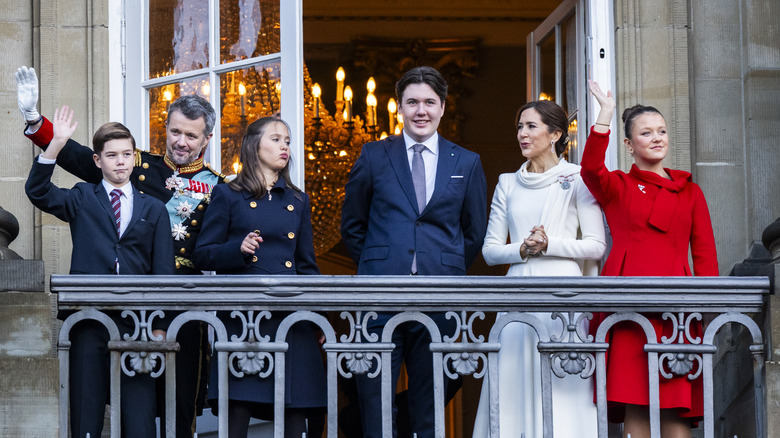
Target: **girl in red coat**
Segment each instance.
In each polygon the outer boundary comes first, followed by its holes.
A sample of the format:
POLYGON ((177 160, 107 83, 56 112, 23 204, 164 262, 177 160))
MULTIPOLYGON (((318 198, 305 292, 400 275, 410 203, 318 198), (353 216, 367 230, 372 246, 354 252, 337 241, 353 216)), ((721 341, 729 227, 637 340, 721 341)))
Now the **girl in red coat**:
MULTIPOLYGON (((638 105, 624 110, 625 144, 635 162, 629 173, 607 170, 604 164, 605 153, 609 142, 609 128, 616 103, 610 92, 605 94, 595 82, 589 81, 589 87, 601 108, 585 147, 581 173, 583 180, 603 209, 612 235, 613 245, 602 272, 605 276, 718 276, 718 269, 715 244, 709 213, 702 191, 691 179, 691 173, 662 167, 662 162, 668 153, 669 141, 665 120, 658 110, 652 107, 638 105), (694 266, 693 274, 687 261, 690 247, 694 266)), ((608 339, 610 346, 607 359, 607 399, 610 405, 610 420, 625 421, 624 433, 634 438, 650 437, 648 408, 649 402, 647 355, 642 349, 647 340, 637 324, 624 322, 613 326, 608 339)), ((691 382, 686 375, 667 379, 660 377, 661 432, 663 437, 691 437, 690 423, 703 416, 701 377, 691 382)), ((646 315, 654 325, 660 344, 662 335, 669 337, 674 333, 673 323, 654 314, 646 315)))

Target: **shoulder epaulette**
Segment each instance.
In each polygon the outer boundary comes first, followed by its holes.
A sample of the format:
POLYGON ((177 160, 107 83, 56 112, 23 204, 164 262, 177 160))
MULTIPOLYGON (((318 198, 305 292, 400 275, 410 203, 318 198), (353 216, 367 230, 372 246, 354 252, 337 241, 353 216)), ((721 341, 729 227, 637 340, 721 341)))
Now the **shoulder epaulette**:
POLYGON ((227 176, 225 174, 218 172, 211 168, 209 164, 208 163, 204 163, 204 167, 207 169, 216 176, 221 179, 223 179, 227 176))
POLYGON ((142 162, 142 155, 141 157, 142 152, 141 150, 136 148, 135 151, 134 162, 134 166, 137 167, 141 166, 142 162))

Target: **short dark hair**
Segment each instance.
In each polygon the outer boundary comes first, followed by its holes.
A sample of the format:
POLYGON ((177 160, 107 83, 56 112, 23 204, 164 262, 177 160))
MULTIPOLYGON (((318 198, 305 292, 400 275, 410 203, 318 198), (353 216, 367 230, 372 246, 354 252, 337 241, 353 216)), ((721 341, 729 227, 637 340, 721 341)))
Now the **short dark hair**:
POLYGON ((129 139, 133 147, 135 150, 136 144, 134 138, 128 128, 122 124, 117 122, 110 122, 103 125, 94 133, 92 141, 95 154, 100 155, 104 149, 105 143, 111 140, 120 139, 129 139))
POLYGON ((539 100, 528 102, 519 109, 516 115, 515 122, 515 128, 519 130, 519 122, 521 115, 525 110, 532 109, 536 110, 540 116, 543 123, 548 126, 548 132, 553 133, 559 130, 562 134, 555 145, 556 156, 561 156, 566 149, 569 141, 568 129, 569 125, 568 118, 565 110, 556 103, 548 100, 539 100))
POLYGON ((196 120, 202 117, 205 121, 204 136, 208 136, 212 131, 214 127, 216 119, 215 111, 209 101, 197 95, 186 95, 178 98, 169 106, 166 122, 174 112, 179 111, 190 120, 196 120))
POLYGON ((426 66, 419 66, 407 71, 396 84, 396 95, 399 105, 402 105, 402 100, 403 94, 407 87, 412 84, 426 84, 430 86, 439 97, 443 106, 447 95, 448 86, 446 81, 439 71, 432 67, 426 66))
POLYGON ((631 139, 631 132, 635 119, 642 114, 655 113, 663 117, 663 114, 657 109, 655 107, 638 104, 624 110, 622 114, 622 120, 624 124, 624 133, 626 139, 631 139))

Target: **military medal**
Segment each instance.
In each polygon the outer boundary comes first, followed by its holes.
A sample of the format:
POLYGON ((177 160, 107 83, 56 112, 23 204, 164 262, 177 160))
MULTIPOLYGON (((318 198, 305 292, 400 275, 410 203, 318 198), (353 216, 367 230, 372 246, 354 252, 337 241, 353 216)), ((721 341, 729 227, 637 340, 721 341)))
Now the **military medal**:
POLYGON ((172 237, 177 241, 183 240, 186 236, 187 232, 187 226, 180 223, 172 225, 172 237))
POLYGON ((176 215, 184 219, 189 219, 193 211, 193 205, 189 203, 189 201, 185 200, 183 201, 179 201, 178 205, 175 207, 176 211, 176 215))

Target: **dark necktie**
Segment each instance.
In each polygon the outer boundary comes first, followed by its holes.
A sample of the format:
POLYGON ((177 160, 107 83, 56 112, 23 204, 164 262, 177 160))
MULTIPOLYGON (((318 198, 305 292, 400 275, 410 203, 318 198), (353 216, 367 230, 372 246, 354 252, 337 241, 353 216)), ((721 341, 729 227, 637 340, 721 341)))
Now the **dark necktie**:
POLYGON ((115 221, 116 230, 118 235, 120 234, 121 218, 121 204, 120 197, 122 192, 118 189, 114 189, 110 192, 111 198, 111 205, 113 210, 115 221))

